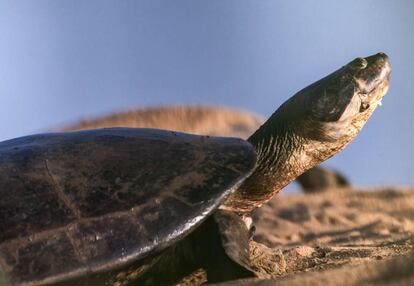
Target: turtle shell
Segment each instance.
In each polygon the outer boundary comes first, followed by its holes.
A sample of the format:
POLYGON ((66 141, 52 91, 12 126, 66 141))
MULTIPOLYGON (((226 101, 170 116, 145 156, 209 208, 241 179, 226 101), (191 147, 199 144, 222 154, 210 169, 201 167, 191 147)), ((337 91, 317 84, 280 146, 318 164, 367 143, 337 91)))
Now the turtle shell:
POLYGON ((12 285, 27 285, 59 282, 89 274, 113 269, 133 261, 137 261, 169 246, 189 233, 213 211, 254 169, 255 155, 253 147, 242 139, 201 136, 153 129, 111 128, 76 132, 34 135, 0 142, 0 279, 12 285))

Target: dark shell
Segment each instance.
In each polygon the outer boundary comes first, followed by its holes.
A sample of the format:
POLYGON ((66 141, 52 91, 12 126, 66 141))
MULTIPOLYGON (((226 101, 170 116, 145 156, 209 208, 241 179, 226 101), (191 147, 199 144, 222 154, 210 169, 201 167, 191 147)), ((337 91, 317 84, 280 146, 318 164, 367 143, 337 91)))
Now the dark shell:
POLYGON ((36 135, 0 142, 0 281, 5 274, 12 284, 55 282, 90 273, 112 269, 145 257, 170 245, 190 232, 223 201, 226 196, 250 174, 255 164, 255 154, 252 146, 242 139, 201 136, 151 129, 113 128, 77 132, 36 135))

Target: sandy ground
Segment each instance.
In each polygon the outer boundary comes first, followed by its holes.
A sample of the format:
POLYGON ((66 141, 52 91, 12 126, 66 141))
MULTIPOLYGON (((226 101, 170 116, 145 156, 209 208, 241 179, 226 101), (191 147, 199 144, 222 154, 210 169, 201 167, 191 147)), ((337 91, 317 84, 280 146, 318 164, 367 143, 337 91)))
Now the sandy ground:
MULTIPOLYGON (((411 254, 414 244, 414 188, 381 188, 369 190, 348 187, 344 188, 331 188, 327 191, 309 194, 279 195, 256 212, 255 217, 257 229, 255 239, 282 253, 280 264, 280 276, 265 280, 250 279, 228 282, 224 285, 393 285, 414 285, 414 254, 411 254)), ((262 118, 249 113, 221 107, 190 106, 176 106, 133 110, 114 114, 95 119, 84 120, 63 129, 68 130, 76 130, 116 126, 139 127, 154 127, 200 134, 247 137, 263 122, 262 118)))
POLYGON ((266 280, 250 279, 235 281, 225 285, 383 285, 414 285, 414 255, 412 251, 414 246, 414 189, 381 188, 373 190, 333 189, 329 192, 311 194, 279 195, 268 204, 262 207, 255 215, 257 227, 256 240, 282 251, 284 260, 282 264, 280 277, 266 280))

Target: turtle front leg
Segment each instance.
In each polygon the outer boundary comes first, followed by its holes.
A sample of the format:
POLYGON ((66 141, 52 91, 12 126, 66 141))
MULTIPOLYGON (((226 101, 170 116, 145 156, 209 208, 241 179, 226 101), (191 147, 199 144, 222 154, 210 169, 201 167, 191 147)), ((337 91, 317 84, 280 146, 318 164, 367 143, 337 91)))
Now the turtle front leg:
POLYGON ((279 249, 270 248, 264 245, 253 240, 250 240, 249 245, 249 250, 250 266, 253 271, 257 277, 262 279, 269 278, 273 278, 281 275, 286 272, 286 262, 283 254, 281 250, 279 249))
POLYGON ((273 249, 255 241, 252 238, 254 231, 254 227, 251 222, 251 218, 242 217, 237 214, 236 213, 224 210, 220 210, 215 213, 214 218, 219 228, 222 245, 228 257, 239 265, 258 278, 270 278, 279 276, 285 272, 286 264, 284 257, 280 249, 273 249))

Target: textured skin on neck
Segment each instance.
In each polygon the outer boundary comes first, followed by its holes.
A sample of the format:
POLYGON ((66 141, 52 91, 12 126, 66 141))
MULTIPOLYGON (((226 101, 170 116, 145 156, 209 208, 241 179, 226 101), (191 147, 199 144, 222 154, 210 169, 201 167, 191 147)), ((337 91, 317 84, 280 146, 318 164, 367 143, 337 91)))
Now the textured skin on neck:
POLYGON ((304 139, 297 135, 293 126, 296 122, 287 121, 283 120, 283 114, 278 110, 272 115, 270 119, 255 132, 248 140, 256 148, 257 156, 257 167, 253 174, 248 178, 245 181, 238 190, 229 197, 221 208, 241 213, 249 213, 269 200, 284 187, 304 171, 308 164, 304 164, 303 159, 301 156, 304 146, 304 139))

